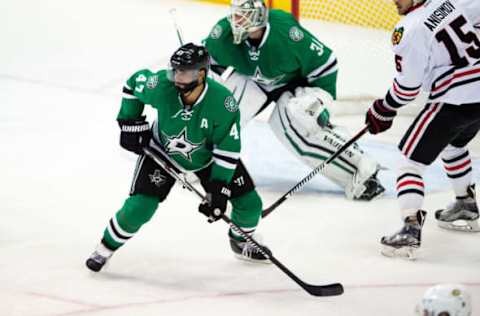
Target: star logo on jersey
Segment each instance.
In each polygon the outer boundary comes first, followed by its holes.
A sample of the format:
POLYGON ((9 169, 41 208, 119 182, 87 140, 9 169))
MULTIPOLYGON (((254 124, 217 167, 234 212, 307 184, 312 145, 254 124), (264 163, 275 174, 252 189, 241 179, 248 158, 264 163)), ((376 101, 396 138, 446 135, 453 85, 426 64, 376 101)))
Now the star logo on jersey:
POLYGON ((202 143, 194 143, 188 140, 187 130, 186 126, 178 135, 170 136, 164 134, 167 139, 165 146, 166 149, 169 154, 180 154, 184 158, 191 161, 191 157, 193 153, 201 147, 202 143))
POLYGON ((269 78, 263 75, 261 71, 257 65, 253 77, 251 79, 259 84, 267 86, 274 85, 278 84, 284 77, 285 75, 283 74, 273 78, 269 78))
POLYGON ((160 187, 166 180, 166 176, 163 175, 159 169, 155 169, 154 173, 153 174, 149 174, 149 176, 151 183, 155 184, 155 186, 160 187))
POLYGON ((394 45, 398 45, 400 42, 403 36, 404 31, 404 27, 400 27, 395 29, 392 35, 392 44, 394 45))

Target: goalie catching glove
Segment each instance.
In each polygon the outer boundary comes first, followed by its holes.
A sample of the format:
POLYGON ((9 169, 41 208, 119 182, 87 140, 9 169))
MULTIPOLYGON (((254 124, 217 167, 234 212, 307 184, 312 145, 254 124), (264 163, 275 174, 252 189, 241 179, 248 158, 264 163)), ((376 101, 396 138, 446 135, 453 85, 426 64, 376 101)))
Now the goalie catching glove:
POLYGON ((149 123, 145 120, 145 116, 143 116, 139 119, 128 119, 124 120, 120 119, 118 121, 121 130, 120 141, 120 146, 125 149, 140 155, 143 154, 143 148, 147 146, 149 142, 152 137, 152 132, 150 128, 149 123))
POLYGON ((225 212, 227 207, 227 202, 230 197, 231 193, 230 189, 227 187, 227 183, 223 181, 214 180, 209 182, 205 185, 206 195, 206 200, 202 202, 199 206, 199 212, 210 218, 207 220, 211 223, 216 221, 220 219, 225 212))
POLYGON ((371 134, 376 134, 381 133, 387 130, 392 126, 394 117, 396 116, 397 112, 393 110, 388 109, 384 104, 383 99, 376 99, 370 107, 366 115, 365 123, 368 125, 368 129, 371 134))

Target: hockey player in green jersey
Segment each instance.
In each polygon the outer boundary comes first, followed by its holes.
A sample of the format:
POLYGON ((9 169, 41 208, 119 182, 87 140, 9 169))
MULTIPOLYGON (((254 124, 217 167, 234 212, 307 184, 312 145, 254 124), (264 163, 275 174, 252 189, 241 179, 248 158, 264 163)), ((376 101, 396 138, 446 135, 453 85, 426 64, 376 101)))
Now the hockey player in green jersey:
MULTIPOLYGON (((212 61, 212 76, 221 82, 234 93, 241 110, 241 128, 274 101, 276 105, 269 121, 270 126, 280 141, 306 164, 316 167, 341 147, 350 137, 346 129, 330 123, 328 108, 336 98, 337 60, 332 50, 322 43, 312 34, 298 23, 292 15, 280 10, 268 10, 262 0, 232 0, 230 16, 219 21, 204 42, 209 51, 212 61)), ((376 177, 379 167, 378 163, 361 150, 357 144, 347 150, 325 169, 324 175, 338 184, 344 189, 347 197, 352 199, 369 200, 380 195, 384 190, 376 177)))
MULTIPOLYGON (((232 205, 231 221, 252 235, 261 217, 262 203, 251 178, 239 157, 241 144, 239 123, 240 115, 236 101, 227 89, 207 76, 209 69, 209 56, 206 48, 189 43, 179 48, 170 59, 170 69, 157 72, 142 69, 129 78, 123 89, 123 99, 117 119, 121 129, 120 144, 125 149, 139 154, 130 194, 123 206, 110 220, 96 249, 86 262, 87 267, 93 271, 100 271, 106 262, 116 250, 137 233, 141 226, 150 220, 159 205, 168 195, 175 181, 168 173, 143 154, 143 149, 147 146, 152 150, 160 150, 167 154, 175 167, 186 173, 195 173, 210 199, 199 205, 199 211, 209 217, 209 221, 217 221, 226 210, 228 200, 232 205), (152 128, 142 114, 146 103, 156 109, 158 117, 152 128)), ((238 257, 248 260, 266 262, 266 258, 233 231, 229 231, 230 246, 238 257)))

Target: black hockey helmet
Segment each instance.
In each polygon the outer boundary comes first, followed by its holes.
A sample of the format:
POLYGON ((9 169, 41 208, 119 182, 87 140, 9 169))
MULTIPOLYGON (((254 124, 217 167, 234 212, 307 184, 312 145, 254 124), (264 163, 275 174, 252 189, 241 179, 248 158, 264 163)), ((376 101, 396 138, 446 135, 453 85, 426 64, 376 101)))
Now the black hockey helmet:
POLYGON ((176 84, 177 89, 181 92, 186 93, 194 89, 200 83, 198 74, 200 70, 205 70, 205 79, 210 67, 210 58, 207 50, 204 46, 196 45, 192 43, 187 43, 176 50, 170 59, 170 67, 171 72, 169 77, 171 81, 175 82, 175 72, 179 70, 184 71, 192 70, 196 72, 190 83, 186 84, 184 83, 180 85, 176 84))
POLYGON ((184 70, 197 69, 199 70, 204 68, 207 73, 210 64, 208 50, 203 46, 198 46, 192 43, 189 43, 182 46, 174 52, 170 60, 170 63, 173 69, 180 69, 184 70))

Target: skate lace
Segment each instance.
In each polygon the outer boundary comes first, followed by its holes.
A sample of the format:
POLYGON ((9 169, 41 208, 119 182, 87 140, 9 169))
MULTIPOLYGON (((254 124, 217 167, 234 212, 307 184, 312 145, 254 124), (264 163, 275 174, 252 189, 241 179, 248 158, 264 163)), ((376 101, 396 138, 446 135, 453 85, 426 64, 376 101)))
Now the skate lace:
POLYGON ((242 250, 242 256, 250 258, 252 257, 252 253, 256 250, 247 242, 245 242, 245 244, 242 250))
MULTIPOLYGON (((251 244, 247 241, 245 241, 245 243, 242 249, 242 256, 249 257, 247 258, 252 258, 252 254, 254 253, 258 253, 259 252, 256 247, 251 244)), ((254 234, 253 236, 260 245, 262 244, 263 240, 262 236, 259 234, 254 234)))

